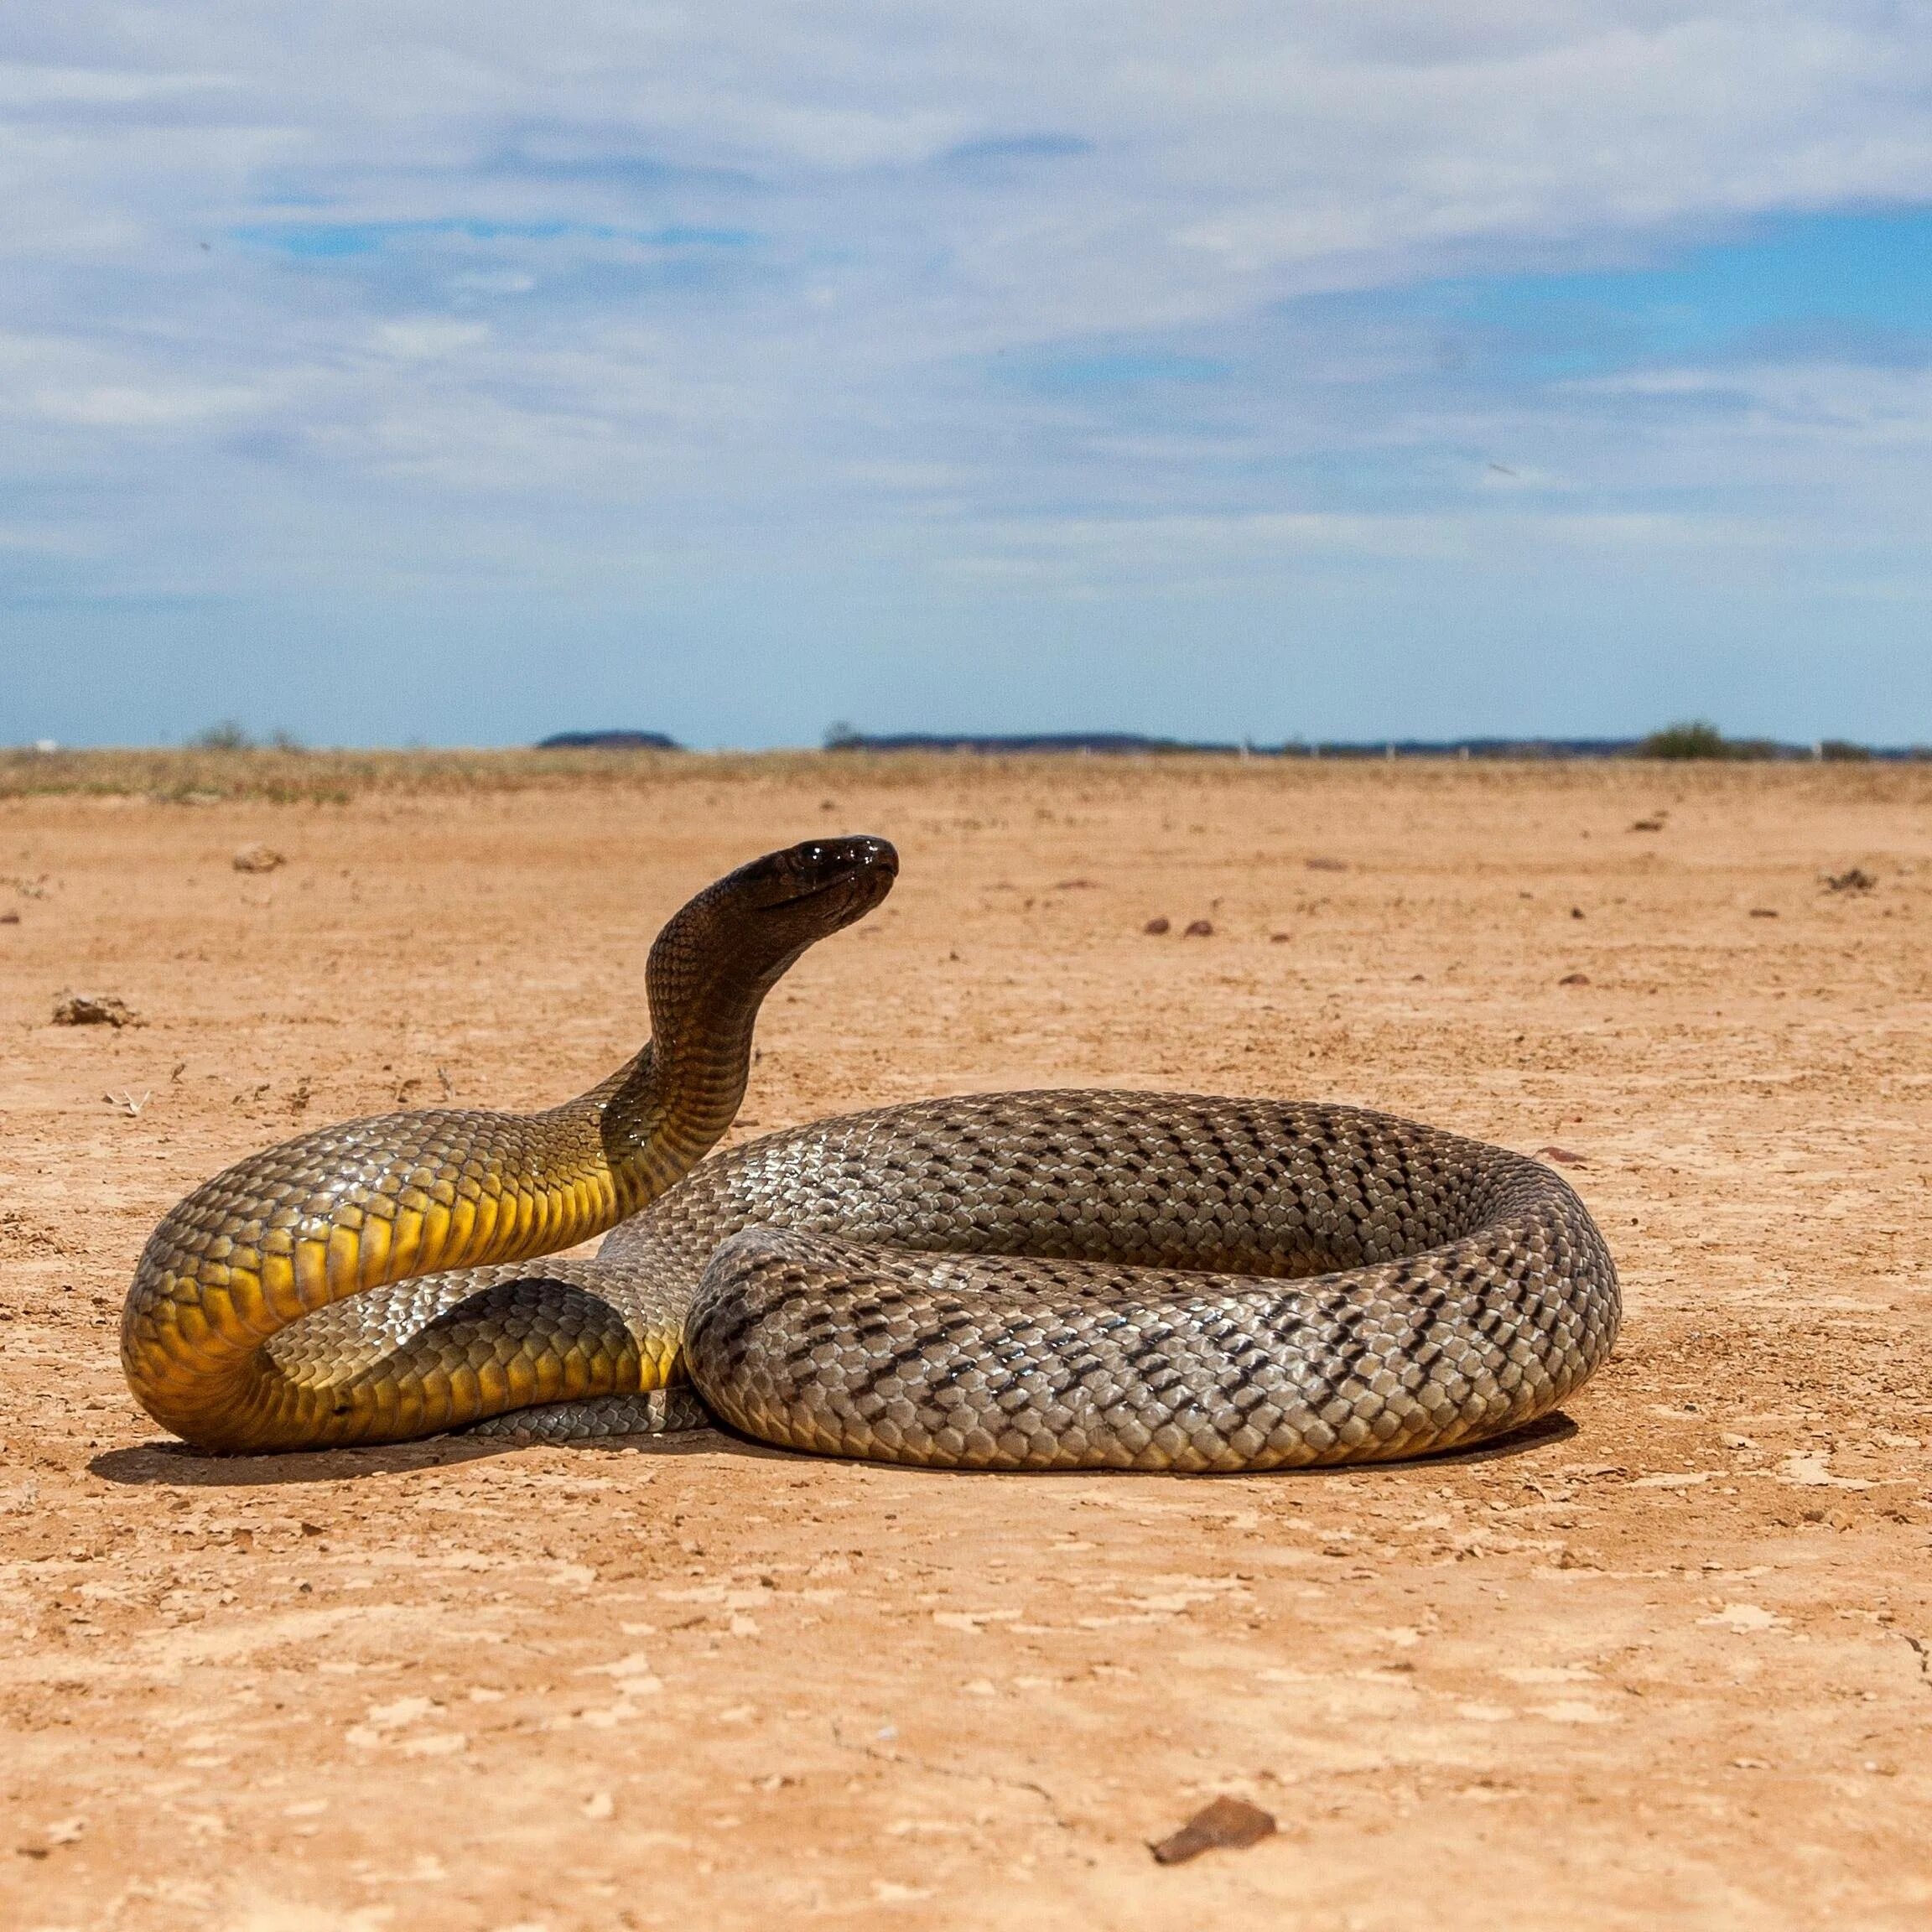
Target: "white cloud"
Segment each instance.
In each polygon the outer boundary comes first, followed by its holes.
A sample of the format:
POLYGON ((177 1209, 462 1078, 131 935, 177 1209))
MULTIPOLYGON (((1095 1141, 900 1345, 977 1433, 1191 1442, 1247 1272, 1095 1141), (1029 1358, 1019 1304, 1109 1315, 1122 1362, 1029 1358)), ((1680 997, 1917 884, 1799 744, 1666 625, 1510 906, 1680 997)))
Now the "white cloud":
POLYGON ((381 324, 375 331, 375 343, 379 353, 402 361, 412 362, 445 359, 488 341, 490 331, 485 325, 428 317, 381 324))

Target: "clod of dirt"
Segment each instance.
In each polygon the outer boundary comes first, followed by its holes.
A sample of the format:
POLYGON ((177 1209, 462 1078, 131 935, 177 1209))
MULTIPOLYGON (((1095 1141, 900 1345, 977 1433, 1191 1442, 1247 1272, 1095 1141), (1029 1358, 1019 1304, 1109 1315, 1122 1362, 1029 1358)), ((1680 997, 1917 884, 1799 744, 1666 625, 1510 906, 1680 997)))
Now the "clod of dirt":
POLYGON ((1193 920, 1184 930, 1183 937, 1211 937, 1214 930, 1211 922, 1204 918, 1193 920))
POLYGON ((1312 856, 1304 860, 1306 869, 1321 871, 1340 872, 1348 870, 1346 862, 1332 858, 1322 856, 1312 856))
POLYGON ((1569 974, 1561 977, 1557 984, 1566 986, 1581 985, 1589 985, 1591 982, 1587 975, 1579 971, 1569 974))
POLYGON ((1658 833, 1665 829, 1665 819, 1661 814, 1634 821, 1628 828, 1632 833, 1658 833))
POLYGON ((1171 928, 1170 922, 1165 916, 1158 916, 1149 920, 1143 927, 1144 932, 1151 935, 1160 935, 1166 933, 1171 928))
POLYGON ((44 1842, 19 1844, 16 1847, 17 1855, 35 1861, 46 1860, 53 1848, 76 1843, 82 1835, 85 1821, 78 1817, 58 1821, 47 1826, 43 1836, 44 1842))
POLYGON ((1096 882, 1086 877, 1078 877, 1060 881, 1054 886, 1052 890, 1059 891, 1093 889, 1096 882))
POLYGON ((1876 877, 1855 866, 1840 875, 1826 876, 1824 882, 1829 890, 1836 892, 1852 891, 1862 893, 1872 891, 1878 882, 1876 877))
POLYGON ((1166 1866, 1184 1862, 1213 1848, 1246 1849, 1277 1831, 1276 1820, 1268 1812, 1244 1800, 1223 1795, 1197 1812, 1176 1832, 1150 1847, 1155 1861, 1166 1866))
POLYGON ((1763 907, 1754 907, 1750 909, 1748 916, 1753 918, 1761 919, 1767 918, 1777 918, 1781 916, 1777 909, 1763 907))
POLYGON ((0 913, 0 924, 16 925, 21 922, 19 912, 9 910, 0 913))
POLYGON ((55 1025, 77 1026, 106 1024, 117 1029, 127 1026, 144 1024, 138 1015, 117 997, 63 991, 56 995, 52 1017, 55 1025))
POLYGON ((1585 918, 1586 915, 1581 908, 1572 906, 1570 916, 1576 920, 1581 920, 1585 918))
POLYGON ((1535 1150, 1537 1156, 1561 1166, 1584 1166, 1587 1165, 1587 1156, 1554 1145, 1548 1145, 1535 1150))
POLYGON ((1270 934, 1270 943, 1273 944, 1289 943, 1291 935, 1285 932, 1276 932, 1270 934))
POLYGON ((268 873, 288 863, 283 854, 263 843, 258 842, 237 849, 232 856, 232 869, 243 873, 268 873))

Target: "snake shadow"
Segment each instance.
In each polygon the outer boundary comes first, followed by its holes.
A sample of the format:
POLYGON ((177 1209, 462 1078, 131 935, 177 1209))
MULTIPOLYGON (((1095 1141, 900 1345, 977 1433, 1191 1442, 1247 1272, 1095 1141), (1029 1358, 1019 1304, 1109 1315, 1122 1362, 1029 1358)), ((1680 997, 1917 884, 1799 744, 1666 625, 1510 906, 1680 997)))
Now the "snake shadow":
POLYGON ((658 1436, 626 1437, 564 1444, 544 1444, 510 1437, 437 1436, 406 1443, 255 1455, 208 1456, 179 1441, 159 1440, 104 1452, 89 1460, 89 1472, 119 1486, 138 1487, 242 1488, 340 1483, 460 1467, 533 1448, 563 1448, 574 1456, 688 1457, 724 1451, 753 1459, 796 1462, 795 1454, 709 1428, 658 1436))
MULTIPOLYGON (((802 1462, 862 1460, 811 1456, 776 1447, 719 1426, 653 1436, 632 1436, 563 1444, 535 1444, 514 1438, 448 1435, 397 1444, 257 1455, 211 1456, 175 1441, 158 1440, 101 1452, 86 1465, 92 1475, 121 1486, 196 1488, 242 1488, 340 1483, 465 1466, 535 1447, 561 1448, 574 1457, 678 1457, 724 1454, 735 1458, 795 1465, 802 1462)), ((1280 1481, 1385 1473, 1517 1457, 1569 1441, 1579 1433, 1578 1425, 1560 1410, 1497 1439, 1404 1461, 1257 1472, 1232 1472, 1221 1478, 1177 1477, 1158 1472, 950 1470, 927 1472, 956 1480, 1042 1480, 1106 1474, 1117 1478, 1166 1481, 1251 1480, 1258 1473, 1280 1481)))

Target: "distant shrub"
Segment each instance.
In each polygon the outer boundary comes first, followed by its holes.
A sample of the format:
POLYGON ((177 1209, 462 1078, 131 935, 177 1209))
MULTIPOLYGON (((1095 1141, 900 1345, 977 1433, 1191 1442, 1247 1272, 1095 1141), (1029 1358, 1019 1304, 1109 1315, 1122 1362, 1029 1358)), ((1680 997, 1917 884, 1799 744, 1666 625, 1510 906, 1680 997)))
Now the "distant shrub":
POLYGON ((1737 755, 1715 725, 1705 721, 1686 721, 1674 724, 1649 735, 1637 746, 1639 756, 1672 760, 1723 759, 1737 755))
POLYGON ((232 751, 252 749, 254 741, 239 721, 231 719, 211 724, 185 740, 189 749, 216 751, 232 751))
POLYGON ((1873 755, 1869 748, 1854 742, 1835 739, 1821 740, 1818 748, 1819 757, 1826 761, 1869 761, 1873 755))

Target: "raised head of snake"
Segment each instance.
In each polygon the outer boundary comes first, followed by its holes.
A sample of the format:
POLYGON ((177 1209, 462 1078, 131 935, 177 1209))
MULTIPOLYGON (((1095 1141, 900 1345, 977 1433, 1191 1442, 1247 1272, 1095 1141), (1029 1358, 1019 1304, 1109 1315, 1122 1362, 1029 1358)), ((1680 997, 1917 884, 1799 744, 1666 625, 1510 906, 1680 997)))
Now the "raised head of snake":
MULTIPOLYGON (((156 1420, 200 1446, 223 1450, 363 1439, 451 1426, 542 1394, 582 1394, 569 1351, 529 1370, 532 1389, 520 1386, 520 1364, 537 1357, 496 1330, 474 1363, 443 1364, 413 1379, 350 1373, 338 1348, 325 1373, 313 1358, 326 1323, 304 1322, 330 1304, 417 1276, 526 1260, 600 1234, 678 1181, 726 1131, 745 1092, 756 1014, 766 993, 809 946, 865 916, 892 887, 898 857, 888 842, 864 837, 811 841, 753 861, 703 891, 667 922, 651 949, 645 971, 653 1037, 631 1062, 580 1098, 532 1115, 448 1109, 391 1114, 318 1130, 245 1160, 193 1192, 163 1219, 141 1256, 123 1314, 122 1361, 132 1392, 156 1420)), ((350 1352, 376 1353, 395 1322, 366 1320, 350 1352)))

